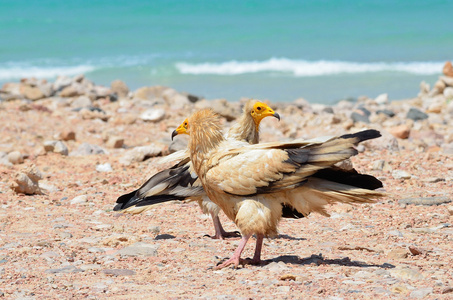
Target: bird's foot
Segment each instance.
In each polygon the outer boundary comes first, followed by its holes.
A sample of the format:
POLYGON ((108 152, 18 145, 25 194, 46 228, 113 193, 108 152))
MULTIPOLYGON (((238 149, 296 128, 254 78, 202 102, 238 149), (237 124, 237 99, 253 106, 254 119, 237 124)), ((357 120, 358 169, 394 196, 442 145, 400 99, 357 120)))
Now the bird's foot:
POLYGON ((241 259, 239 256, 235 256, 233 255, 232 257, 222 263, 219 262, 216 267, 214 267, 215 270, 219 270, 223 268, 227 267, 231 265, 234 265, 234 269, 237 269, 239 265, 240 264, 244 264, 245 260, 241 259))
POLYGON ((216 239, 223 240, 227 238, 240 238, 241 236, 240 232, 236 231, 232 232, 227 232, 225 231, 221 233, 216 233, 215 235, 211 236, 206 234, 205 236, 212 238, 212 239, 216 239))

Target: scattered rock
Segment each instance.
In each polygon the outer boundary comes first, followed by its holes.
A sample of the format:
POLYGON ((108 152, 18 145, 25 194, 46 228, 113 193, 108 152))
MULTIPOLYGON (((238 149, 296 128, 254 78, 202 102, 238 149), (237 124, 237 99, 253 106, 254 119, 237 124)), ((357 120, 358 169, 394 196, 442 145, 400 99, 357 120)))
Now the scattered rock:
POLYGON ((70 204, 80 204, 85 203, 89 200, 88 199, 87 195, 80 195, 78 196, 77 196, 70 201, 70 204))
POLYGON ((76 140, 76 135, 74 131, 70 130, 64 130, 59 134, 59 138, 64 141, 76 140))
POLYGON ((110 163, 106 163, 104 164, 100 164, 96 166, 96 171, 101 172, 111 172, 113 171, 112 167, 110 163))
POLYGON ((406 249, 394 249, 396 250, 391 250, 387 255, 388 258, 393 259, 403 259, 407 257, 408 255, 406 249))
POLYGON ((16 175, 15 180, 11 186, 12 189, 17 193, 22 193, 28 195, 32 195, 36 194, 38 195, 43 194, 39 186, 38 181, 42 179, 42 174, 36 167, 32 166, 24 170, 24 172, 21 172, 16 175))
POLYGON ((106 269, 102 270, 103 273, 108 275, 121 276, 128 276, 135 275, 136 273, 135 271, 127 269, 106 269))
POLYGON ((140 118, 145 121, 156 122, 158 122, 164 119, 166 113, 164 109, 151 109, 147 110, 140 115, 140 118))
POLYGON ((448 197, 441 196, 437 197, 427 197, 407 198, 401 199, 397 202, 400 204, 406 204, 406 205, 410 204, 426 206, 438 205, 451 202, 451 199, 448 197))
POLYGON ((412 291, 410 294, 410 297, 413 298, 422 299, 424 298, 433 292, 433 288, 432 287, 428 287, 428 288, 417 289, 412 291))
POLYGON ((35 101, 41 99, 45 97, 44 93, 37 87, 33 87, 28 85, 21 85, 20 92, 25 98, 30 100, 35 101))
POLYGON ((135 162, 140 162, 145 160, 146 159, 160 155, 164 149, 163 146, 158 145, 153 143, 152 145, 146 146, 136 147, 129 151, 119 159, 119 162, 124 165, 129 165, 135 162))
POLYGON ((370 117, 363 112, 361 111, 354 111, 351 115, 351 119, 355 122, 359 122, 368 123, 366 124, 370 123, 369 118, 370 117))
POLYGON ((422 251, 416 247, 414 246, 409 246, 408 248, 411 254, 414 256, 422 254, 422 251))
POLYGON ((124 139, 119 137, 114 136, 110 136, 107 141, 106 144, 107 147, 112 148, 122 148, 124 144, 124 139))
POLYGON ((387 104, 389 102, 388 95, 387 93, 386 93, 378 95, 375 99, 375 102, 378 104, 387 104))
POLYGON ((392 173, 392 177, 396 179, 409 179, 413 176, 412 175, 405 171, 401 170, 394 170, 392 173))
POLYGON ((7 157, 10 163, 15 164, 19 164, 24 162, 24 160, 22 154, 18 151, 13 151, 9 153, 8 153, 7 157))
POLYGON ((157 256, 157 251, 159 247, 159 245, 145 243, 141 242, 137 242, 137 243, 119 250, 116 254, 118 254, 122 256, 157 256))
POLYGON ((442 71, 444 75, 449 77, 453 77, 453 66, 451 62, 452 61, 447 61, 444 66, 442 71))
POLYGON ((410 133, 410 129, 407 125, 403 124, 392 128, 389 130, 390 133, 397 138, 403 139, 407 139, 409 137, 410 133))
POLYGON ((54 146, 53 152, 58 153, 62 155, 63 155, 67 156, 69 153, 68 147, 61 141, 57 141, 54 146))
POLYGON ((105 154, 109 153, 107 151, 100 147, 99 146, 86 143, 82 143, 76 150, 73 151, 68 155, 73 156, 79 156, 90 155, 105 154))
POLYGON ((407 119, 415 120, 413 121, 423 120, 428 118, 428 115, 425 113, 415 108, 410 108, 406 116, 407 119))
POLYGON ((442 289, 441 294, 453 293, 453 287, 446 287, 442 289))
POLYGON ((450 215, 453 216, 453 205, 452 207, 451 205, 447 207, 447 209, 450 215))
POLYGON ((129 89, 125 82, 124 82, 120 80, 113 80, 111 84, 111 88, 110 88, 112 92, 117 94, 119 98, 123 98, 127 97, 128 93, 129 93, 129 89))
POLYGON ((391 269, 390 272, 392 276, 397 277, 402 279, 417 280, 423 279, 423 275, 418 271, 417 270, 405 267, 401 268, 399 268, 391 269))
POLYGON ((77 268, 74 266, 65 266, 65 267, 57 269, 51 269, 45 270, 45 273, 51 274, 62 273, 74 273, 83 272, 84 270, 77 268))

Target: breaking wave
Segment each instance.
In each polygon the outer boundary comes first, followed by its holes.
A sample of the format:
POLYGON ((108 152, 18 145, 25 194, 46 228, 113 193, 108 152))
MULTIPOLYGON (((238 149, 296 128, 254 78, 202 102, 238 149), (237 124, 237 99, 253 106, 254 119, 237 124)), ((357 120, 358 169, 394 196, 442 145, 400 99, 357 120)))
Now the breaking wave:
POLYGON ((395 72, 404 72, 419 75, 432 75, 441 73, 444 62, 393 62, 395 63, 379 62, 362 63, 356 62, 319 60, 320 61, 294 60, 283 58, 272 58, 264 61, 238 61, 234 60, 220 63, 203 63, 195 64, 183 62, 177 63, 176 67, 180 73, 199 75, 204 74, 227 75, 235 75, 262 72, 271 72, 288 73, 300 77, 309 77, 316 76, 333 75, 345 73, 395 72))

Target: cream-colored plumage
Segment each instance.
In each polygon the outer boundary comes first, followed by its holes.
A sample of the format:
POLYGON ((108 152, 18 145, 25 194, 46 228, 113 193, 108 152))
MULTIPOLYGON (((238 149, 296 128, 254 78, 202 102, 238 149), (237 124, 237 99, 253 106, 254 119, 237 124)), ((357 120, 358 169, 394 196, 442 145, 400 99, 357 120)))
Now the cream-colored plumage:
MULTIPOLYGON (((238 236, 238 234, 227 232, 223 229, 218 216, 220 208, 210 200, 204 192, 195 172, 189 159, 189 149, 174 153, 160 161, 167 162, 177 160, 181 161, 170 169, 164 170, 156 174, 152 177, 138 190, 120 197, 117 202, 118 204, 115 209, 126 213, 137 214, 149 209, 153 204, 171 200, 176 200, 189 199, 197 202, 204 213, 212 216, 215 229, 215 233, 214 238, 222 239, 228 236, 238 236)), ((243 113, 236 123, 233 125, 225 136, 230 146, 235 148, 245 145, 258 143, 259 139, 259 126, 262 119, 268 116, 273 116, 279 119, 279 115, 272 110, 269 106, 261 102, 254 100, 250 100, 245 103, 243 113)), ((188 129, 184 122, 175 132, 179 134, 185 133, 188 129)))
POLYGON ((282 205, 289 205, 305 215, 315 211, 328 216, 324 206, 335 202, 352 203, 369 203, 384 195, 372 189, 380 186, 380 182, 372 176, 357 174, 348 174, 344 171, 335 168, 333 165, 358 153, 353 146, 364 140, 379 137, 379 132, 371 130, 351 135, 339 137, 284 143, 280 142, 234 147, 223 137, 218 116, 210 110, 202 110, 192 115, 188 120, 190 137, 188 146, 193 167, 201 182, 208 197, 223 210, 226 215, 239 227, 243 237, 232 258, 218 267, 224 267, 230 264, 239 265, 241 253, 251 235, 256 233, 257 239, 254 261, 259 262, 263 237, 276 235, 277 226, 282 214, 282 205), (363 181, 364 188, 351 185, 352 179, 335 178, 339 176, 356 176, 358 180, 363 181))

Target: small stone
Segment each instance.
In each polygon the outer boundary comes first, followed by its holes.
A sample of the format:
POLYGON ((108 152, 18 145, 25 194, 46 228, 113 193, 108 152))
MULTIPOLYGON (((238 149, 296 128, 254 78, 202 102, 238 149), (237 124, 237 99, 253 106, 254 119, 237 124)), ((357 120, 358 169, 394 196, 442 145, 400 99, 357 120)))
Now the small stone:
POLYGON ((392 177, 396 179, 409 179, 413 176, 412 175, 405 171, 401 170, 394 170, 392 173, 392 177))
POLYGON ((163 146, 158 145, 154 144, 150 144, 152 145, 146 146, 136 147, 130 150, 123 155, 119 160, 120 163, 124 165, 129 165, 133 163, 134 162, 139 162, 143 161, 148 158, 154 157, 159 155, 164 151, 163 146))
POLYGON ((109 275, 120 276, 128 276, 135 275, 135 271, 130 270, 126 269, 104 269, 106 270, 102 270, 102 273, 109 275))
POLYGON ((89 200, 88 199, 87 195, 80 195, 78 196, 77 196, 70 201, 70 204, 80 204, 85 203, 89 200))
POLYGON ((376 114, 383 114, 389 117, 394 117, 395 115, 396 114, 392 111, 388 109, 381 109, 383 110, 378 110, 377 109, 376 114))
POLYGON ((279 279, 283 281, 295 281, 297 277, 296 275, 289 274, 286 274, 282 275, 279 279))
POLYGON ((386 93, 378 95, 375 99, 375 102, 378 104, 385 104, 389 102, 388 95, 387 93, 386 93))
POLYGON ((69 153, 68 147, 61 141, 57 141, 55 144, 53 152, 58 153, 62 155, 67 156, 69 153))
POLYGON ((407 251, 404 249, 394 249, 396 250, 391 250, 387 255, 388 258, 393 259, 403 259, 407 257, 408 255, 407 251))
POLYGON ((452 217, 453 215, 453 205, 452 207, 451 205, 447 207, 447 210, 452 217))
POLYGON ((53 152, 56 144, 58 142, 57 141, 52 141, 54 140, 50 141, 45 141, 43 144, 44 150, 47 152, 53 152))
POLYGON ((443 92, 444 97, 449 100, 453 99, 453 87, 446 87, 443 92))
POLYGON ((370 123, 369 118, 366 114, 360 111, 361 112, 354 111, 351 115, 351 119, 355 122, 357 122, 370 123))
POLYGON ((403 233, 402 233, 398 230, 393 230, 389 232, 389 235, 397 236, 398 237, 402 237, 404 236, 403 233))
POLYGON ((92 104, 92 100, 88 97, 84 95, 82 96, 80 96, 74 99, 71 104, 72 107, 77 108, 90 107, 92 104))
POLYGON ((114 80, 111 84, 111 90, 112 92, 117 94, 119 98, 123 98, 127 97, 128 93, 129 93, 129 89, 125 82, 124 82, 120 80, 114 80))
POLYGON ((158 122, 164 119, 165 115, 165 110, 163 109, 150 109, 148 110, 147 110, 140 115, 140 118, 145 121, 156 122, 158 122))
POLYGON ((64 130, 59 134, 59 138, 64 141, 76 140, 76 135, 74 131, 68 130, 64 130))
POLYGON ((414 256, 422 254, 422 251, 419 249, 413 246, 409 246, 408 248, 411 254, 414 256))
POLYGON ((107 154, 107 151, 100 147, 99 146, 86 143, 82 143, 76 150, 73 151, 68 155, 73 156, 79 156, 90 155, 103 154, 107 154))
POLYGON ((153 225, 155 226, 150 226, 147 228, 148 232, 158 235, 157 234, 161 233, 160 232, 160 226, 159 226, 153 225))
POLYGON ((425 113, 415 108, 410 108, 406 116, 407 119, 415 120, 413 121, 423 120, 428 118, 428 115, 425 113))
POLYGON ((381 170, 381 171, 383 170, 386 163, 386 161, 384 160, 376 160, 378 161, 374 161, 372 165, 372 170, 381 170))
POLYGON ((407 125, 403 124, 392 128, 389 130, 390 133, 397 138, 403 139, 407 139, 409 137, 410 133, 410 129, 407 125))
POLYGON ((65 266, 65 267, 58 269, 51 269, 45 270, 45 273, 51 274, 62 273, 74 273, 83 272, 84 270, 76 268, 77 267, 71 266, 65 266))
POLYGON ((415 298, 420 299, 424 298, 433 292, 433 288, 429 287, 427 288, 417 289, 412 291, 410 295, 411 298, 415 298))
POLYGON ((45 97, 44 93, 38 87, 34 87, 27 85, 22 85, 20 89, 21 94, 27 99, 34 101, 41 99, 45 97))
POLYGON ((19 164, 24 162, 24 160, 22 154, 18 151, 13 151, 9 153, 8 153, 7 157, 8 157, 9 162, 13 164, 19 164))
POLYGON ((38 181, 42 179, 42 175, 40 171, 36 167, 32 166, 22 172, 17 174, 15 180, 11 186, 12 189, 17 193, 21 193, 29 195, 38 194, 38 195, 42 194, 38 181))
POLYGON ((107 147, 112 148, 122 148, 124 144, 124 139, 119 137, 111 136, 110 136, 107 141, 106 144, 107 147))
POLYGON ((120 250, 116 253, 122 256, 157 256, 157 250, 159 247, 159 245, 149 244, 141 242, 136 243, 120 250))
POLYGON ((391 269, 390 272, 392 276, 397 277, 403 279, 418 280, 423 279, 423 275, 418 271, 414 269, 403 267, 405 268, 399 268, 391 269))
POLYGON ((446 287, 441 291, 441 295, 442 294, 452 293, 453 291, 453 287, 446 287))
POLYGON ((441 196, 437 197, 423 197, 407 198, 401 199, 397 202, 400 204, 410 204, 427 206, 438 205, 451 202, 451 198, 444 196, 441 196))
POLYGON ((110 163, 106 163, 104 164, 100 164, 96 166, 96 171, 101 172, 111 172, 113 171, 112 167, 110 163))
POLYGON ((451 62, 452 61, 447 61, 444 66, 443 69, 443 73, 444 75, 449 77, 453 77, 453 66, 451 62))

